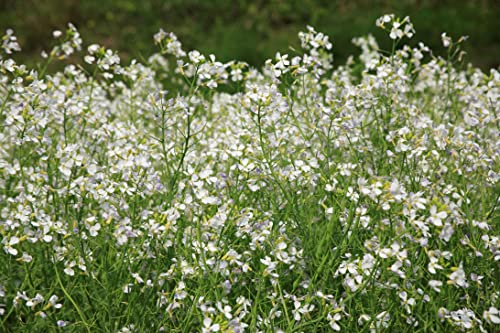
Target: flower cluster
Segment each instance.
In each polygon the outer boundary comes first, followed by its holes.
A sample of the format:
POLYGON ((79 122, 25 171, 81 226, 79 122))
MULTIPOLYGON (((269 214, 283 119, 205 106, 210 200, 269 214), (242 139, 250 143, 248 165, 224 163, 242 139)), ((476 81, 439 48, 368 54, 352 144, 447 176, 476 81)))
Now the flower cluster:
MULTIPOLYGON (((84 66, 69 64, 61 71, 43 73, 16 64, 11 53, 20 49, 11 29, 2 40, 0 71, 0 331, 58 331, 167 332, 181 330, 208 332, 422 331, 496 331, 500 325, 498 275, 500 243, 498 216, 500 73, 493 69, 487 74, 472 66, 459 70, 450 59, 435 57, 425 45, 395 47, 393 52, 382 52, 372 35, 354 39, 362 54, 334 68, 329 37, 309 27, 299 36, 304 53, 292 57, 280 51, 259 70, 239 61, 221 62, 196 50, 184 51, 176 35, 161 30, 153 37, 161 51, 144 62, 123 63, 117 53, 93 43, 85 48, 76 28, 70 24, 65 36, 56 30, 54 37, 59 40, 46 61, 81 56, 84 66)), ((409 19, 387 14, 376 21, 396 43, 415 34, 409 19)))

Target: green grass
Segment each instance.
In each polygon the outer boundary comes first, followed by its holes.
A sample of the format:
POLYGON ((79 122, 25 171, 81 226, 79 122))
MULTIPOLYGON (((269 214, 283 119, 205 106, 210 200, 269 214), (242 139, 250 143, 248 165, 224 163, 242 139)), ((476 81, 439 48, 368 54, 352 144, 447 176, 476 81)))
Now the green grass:
MULTIPOLYGON (((8 61, 11 55, 3 52, 0 67, 0 228, 3 249, 0 253, 0 331, 7 332, 325 332, 336 330, 351 332, 493 332, 498 328, 499 288, 499 167, 498 70, 484 72, 459 60, 462 43, 455 35, 443 58, 418 48, 404 48, 408 38, 392 40, 385 36, 386 49, 365 38, 359 43, 366 46, 361 57, 334 68, 327 37, 312 31, 302 34, 292 55, 272 59, 261 68, 197 58, 194 53, 173 52, 174 35, 158 35, 156 62, 120 63, 105 48, 64 55, 61 50, 80 45, 79 36, 70 26, 63 37, 52 42, 53 52, 32 72, 8 61), (48 63, 83 62, 84 66, 67 66, 59 71, 45 71, 48 63), (241 66, 241 79, 234 71, 241 66)), ((389 18, 388 31, 397 18, 389 18)))
MULTIPOLYGON (((393 12, 401 16, 410 15, 418 29, 418 39, 431 47, 439 55, 444 55, 440 50, 440 34, 445 31, 453 34, 456 38, 462 35, 470 35, 470 40, 464 47, 470 61, 482 69, 497 68, 500 64, 500 43, 497 32, 500 28, 497 18, 500 13, 500 7, 496 1, 395 1, 391 0, 377 1, 323 1, 319 0, 269 1, 226 0, 210 1, 191 0, 185 1, 172 0, 168 1, 148 0, 139 3, 131 0, 111 1, 44 1, 23 1, 5 0, 0 6, 0 29, 13 28, 19 36, 24 47, 23 62, 37 63, 41 50, 50 48, 48 41, 52 30, 60 29, 70 21, 77 26, 86 40, 99 43, 116 50, 126 59, 136 58, 141 59, 155 51, 150 38, 161 27, 177 34, 189 49, 195 48, 207 54, 214 53, 224 61, 241 59, 257 67, 278 50, 285 51, 295 43, 297 33, 309 23, 333 38, 335 54, 335 66, 343 64, 349 56, 359 51, 351 44, 351 39, 373 32, 380 41, 382 36, 373 26, 376 18, 387 12, 393 12)), ((387 50, 390 43, 382 43, 387 50)))

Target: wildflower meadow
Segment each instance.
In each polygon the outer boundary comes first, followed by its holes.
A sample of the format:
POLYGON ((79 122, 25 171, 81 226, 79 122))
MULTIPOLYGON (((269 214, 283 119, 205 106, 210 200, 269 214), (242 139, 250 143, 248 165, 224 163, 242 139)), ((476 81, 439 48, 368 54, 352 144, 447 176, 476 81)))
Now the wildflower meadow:
POLYGON ((309 26, 298 35, 300 46, 281 51, 256 69, 241 61, 219 62, 215 55, 185 49, 174 33, 161 30, 151 40, 159 46, 156 54, 124 65, 117 52, 96 44, 84 44, 76 27, 69 23, 65 31, 53 31, 53 48, 44 52, 36 69, 16 62, 16 54, 21 48, 13 31, 8 29, 0 42, 0 332, 7 332, 368 332, 500 332, 500 182, 500 73, 496 68, 486 72, 467 64, 461 47, 467 38, 443 33, 441 38, 447 57, 436 56, 424 43, 415 43, 415 31, 410 19, 385 14, 375 22, 392 42, 392 49, 382 50, 371 35, 352 40, 361 50, 341 65, 334 62, 335 40, 309 26))

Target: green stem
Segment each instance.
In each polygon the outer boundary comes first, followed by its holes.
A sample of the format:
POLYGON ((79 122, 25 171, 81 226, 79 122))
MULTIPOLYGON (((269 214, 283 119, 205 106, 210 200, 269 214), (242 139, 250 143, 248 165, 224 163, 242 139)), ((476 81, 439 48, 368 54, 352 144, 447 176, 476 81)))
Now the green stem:
POLYGON ((64 285, 61 280, 58 270, 55 264, 54 263, 54 268, 56 275, 57 282, 58 282, 62 290, 65 295, 73 305, 78 313, 88 333, 92 333, 89 326, 86 321, 85 317, 81 309, 80 309, 75 301, 68 292, 64 286, 64 285))

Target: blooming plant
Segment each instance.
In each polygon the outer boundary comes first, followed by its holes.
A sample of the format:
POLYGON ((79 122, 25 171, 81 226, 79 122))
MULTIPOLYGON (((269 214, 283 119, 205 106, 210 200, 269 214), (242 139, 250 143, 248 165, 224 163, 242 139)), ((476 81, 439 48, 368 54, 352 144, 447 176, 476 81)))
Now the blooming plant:
POLYGON ((0 68, 0 328, 2 332, 369 332, 492 332, 500 330, 500 218, 498 213, 500 166, 500 73, 493 68, 488 74, 472 66, 461 67, 460 39, 442 35, 448 58, 435 57, 423 43, 413 48, 403 43, 416 33, 409 19, 385 14, 376 24, 387 32, 395 47, 389 52, 381 50, 372 35, 352 41, 363 50, 360 56, 334 68, 330 38, 310 27, 299 35, 303 51, 288 55, 280 51, 259 70, 239 61, 222 62, 197 50, 185 51, 175 35, 161 30, 153 37, 160 51, 144 62, 122 63, 118 53, 96 44, 85 46, 75 26, 53 33, 56 44, 37 71, 13 60, 20 47, 12 29, 1 39, 0 68), (62 71, 50 72, 49 63, 60 60, 69 61, 62 71), (71 64, 79 56, 83 65, 71 64))

